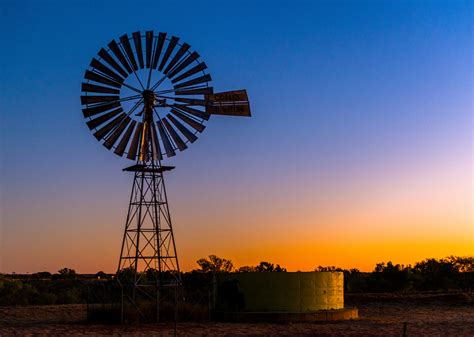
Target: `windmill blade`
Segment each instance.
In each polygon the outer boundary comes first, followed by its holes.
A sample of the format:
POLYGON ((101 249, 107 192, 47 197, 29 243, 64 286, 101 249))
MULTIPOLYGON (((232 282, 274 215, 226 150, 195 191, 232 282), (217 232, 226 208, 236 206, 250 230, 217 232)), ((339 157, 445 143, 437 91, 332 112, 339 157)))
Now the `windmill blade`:
POLYGON ((109 120, 113 117, 124 111, 123 110, 122 108, 119 108, 112 111, 98 117, 89 121, 86 123, 90 130, 91 130, 95 128, 109 120))
POLYGON ((213 87, 206 87, 202 88, 192 89, 179 90, 174 93, 177 95, 209 95, 213 93, 213 87))
POLYGON ((143 123, 140 122, 139 121, 132 140, 127 154, 127 158, 133 160, 136 158, 137 151, 139 142, 143 128, 143 123))
POLYGON ((195 109, 185 105, 179 104, 173 104, 174 107, 179 110, 184 111, 190 114, 203 119, 208 120, 210 116, 206 111, 203 111, 195 109))
POLYGON ((156 127, 155 127, 154 123, 150 123, 151 127, 152 139, 152 143, 153 159, 156 160, 161 160, 163 159, 159 141, 157 135, 156 127))
POLYGON ((140 68, 141 69, 145 68, 144 67, 144 64, 142 46, 141 35, 140 31, 137 31, 132 34, 136 52, 137 52, 138 60, 140 68))
POLYGON ((158 121, 157 124, 161 139, 165 148, 166 153, 168 157, 170 157, 175 156, 175 152, 167 135, 165 131, 161 121, 158 121))
POLYGON ((138 69, 137 63, 135 59, 133 51, 130 44, 129 38, 127 34, 125 34, 120 37, 120 39, 121 43, 125 50, 127 57, 128 55, 128 60, 129 60, 132 66, 134 71, 137 71, 138 69))
POLYGON ((174 85, 175 90, 176 89, 186 87, 194 85, 211 81, 211 76, 208 74, 202 76, 174 85))
POLYGON ((119 90, 111 88, 105 87, 100 86, 88 83, 82 83, 81 90, 84 92, 103 93, 117 94, 117 96, 120 92, 119 90))
POLYGON ((163 124, 172 138, 174 142, 177 146, 180 151, 182 151, 186 149, 187 147, 186 145, 174 129, 169 123, 166 118, 163 118, 162 121, 163 124))
POLYGON ((205 126, 202 124, 187 116, 181 112, 175 109, 176 108, 171 108, 171 112, 187 124, 196 130, 196 131, 201 132, 205 129, 205 126))
POLYGON ((114 152, 116 154, 120 156, 122 156, 131 137, 134 129, 137 122, 133 120, 132 120, 131 124, 130 124, 114 152))
POLYGON ((123 69, 111 56, 106 50, 102 48, 99 52, 98 55, 110 65, 119 73, 125 78, 129 75, 123 70, 123 69))
POLYGON ((95 132, 94 135, 99 142, 102 138, 103 138, 115 127, 120 123, 122 122, 125 117, 127 117, 125 113, 122 113, 117 117, 95 132))
POLYGON ((184 126, 175 118, 171 114, 167 114, 167 117, 184 136, 192 143, 196 140, 197 140, 197 137, 184 126))
POLYGON ((90 108, 86 108, 82 109, 83 113, 85 118, 90 117, 97 114, 116 108, 120 106, 120 102, 112 102, 112 103, 96 106, 90 108))
POLYGON ((102 73, 108 76, 116 81, 120 83, 123 83, 124 79, 99 61, 94 58, 93 58, 90 64, 90 66, 102 73))
POLYGON ((117 101, 120 99, 119 96, 81 96, 81 103, 82 105, 98 103, 104 103, 108 102, 117 101))
POLYGON ((194 51, 189 55, 173 69, 167 74, 168 78, 172 78, 190 64, 194 61, 198 59, 200 55, 198 53, 194 51))
POLYGON ((179 39, 177 38, 178 37, 172 36, 170 41, 169 42, 166 50, 162 60, 158 68, 159 71, 162 71, 163 68, 175 47, 179 39))
POLYGON ((128 72, 130 74, 133 72, 125 57, 121 51, 118 45, 115 40, 112 40, 108 45, 109 47, 120 62, 122 65, 128 72))
POLYGON ((153 59, 152 66, 153 69, 157 69, 156 68, 158 64, 159 58, 163 48, 164 43, 166 39, 166 33, 159 32, 158 39, 156 46, 153 59))
POLYGON ((197 73, 206 69, 207 67, 207 66, 204 62, 195 66, 179 76, 174 79, 170 80, 173 84, 189 77, 197 73))
POLYGON ((178 102, 186 103, 188 105, 205 106, 209 105, 208 104, 206 100, 197 99, 193 99, 180 97, 175 97, 174 100, 178 102))
POLYGON ((167 74, 172 68, 181 58, 186 52, 190 47, 190 45, 186 43, 183 43, 180 48, 174 56, 167 66, 164 71, 164 74, 167 74))
POLYGON ((84 77, 89 80, 104 84, 117 88, 121 88, 121 84, 107 78, 99 74, 86 70, 85 75, 84 77))
POLYGON ((146 45, 146 68, 150 68, 151 59, 153 46, 153 31, 146 31, 145 35, 146 45))
POLYGON ((106 139, 103 145, 108 149, 110 150, 112 147, 116 142, 127 126, 131 123, 132 119, 131 118, 127 116, 111 133, 106 139))

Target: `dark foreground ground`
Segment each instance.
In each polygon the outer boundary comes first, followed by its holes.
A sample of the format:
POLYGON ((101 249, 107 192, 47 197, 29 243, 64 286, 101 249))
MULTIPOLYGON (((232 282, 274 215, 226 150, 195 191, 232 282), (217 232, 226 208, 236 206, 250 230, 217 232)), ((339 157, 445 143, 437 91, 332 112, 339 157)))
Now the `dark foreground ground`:
MULTIPOLYGON (((407 321, 407 336, 474 336, 474 313, 473 294, 439 294, 417 295, 366 294, 349 296, 346 302, 359 308, 359 320, 324 323, 264 324, 218 323, 177 323, 177 336, 403 336, 403 324, 407 321)), ((56 305, 49 306, 0 307, 0 336, 39 336, 43 335, 74 336, 174 336, 174 328, 172 324, 151 324, 128 326, 90 324, 86 323, 86 305, 56 305)))

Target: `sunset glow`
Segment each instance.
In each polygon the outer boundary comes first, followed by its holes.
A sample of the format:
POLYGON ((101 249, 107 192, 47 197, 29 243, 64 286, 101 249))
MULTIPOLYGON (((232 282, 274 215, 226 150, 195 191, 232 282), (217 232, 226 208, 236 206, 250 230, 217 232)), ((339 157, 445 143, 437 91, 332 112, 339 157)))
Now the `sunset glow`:
MULTIPOLYGON (((276 5, 270 8, 254 2, 242 2, 239 13, 231 11, 229 4, 201 13, 198 3, 180 9, 183 21, 190 20, 189 26, 182 26, 172 17, 156 17, 153 11, 127 22, 115 17, 120 11, 104 4, 73 2, 68 10, 76 15, 63 15, 62 9, 47 3, 31 2, 27 8, 12 2, 5 5, 6 18, 1 24, 11 52, 0 55, 3 83, 0 105, 1 177, 0 273, 32 273, 44 270, 54 272, 66 266, 80 273, 116 272, 132 177, 121 169, 133 163, 114 156, 98 144, 84 125, 79 99, 81 79, 91 56, 112 37, 134 29, 162 29, 189 40, 204 57, 217 86, 225 90, 247 88, 253 117, 231 119, 214 115, 197 142, 164 164, 177 167, 165 176, 181 270, 197 269, 196 259, 213 254, 232 260, 236 267, 267 261, 283 265, 290 271, 310 271, 321 265, 371 271, 379 261, 409 264, 431 257, 474 255, 472 128, 472 4, 457 1, 449 6, 434 2, 375 2, 359 3, 301 2, 300 6, 276 5), (106 26, 100 16, 107 12, 110 21, 106 26), (243 26, 241 13, 249 13, 243 26), (84 14, 89 24, 80 23, 84 14)), ((180 5, 169 2, 158 6, 156 10, 176 11, 180 5)))

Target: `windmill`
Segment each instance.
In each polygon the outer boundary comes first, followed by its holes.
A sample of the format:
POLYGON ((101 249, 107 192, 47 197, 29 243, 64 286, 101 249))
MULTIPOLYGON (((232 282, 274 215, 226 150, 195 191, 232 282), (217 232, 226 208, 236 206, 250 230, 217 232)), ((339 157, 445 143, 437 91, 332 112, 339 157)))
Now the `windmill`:
POLYGON ((117 271, 117 279, 122 288, 122 313, 125 301, 139 310, 138 299, 147 298, 156 301, 156 318, 159 319, 159 307, 162 296, 167 289, 181 286, 180 269, 163 174, 175 168, 161 164, 165 156, 169 158, 186 149, 190 143, 194 143, 205 128, 206 123, 212 115, 250 116, 250 109, 246 90, 240 90, 214 93, 207 67, 196 51, 192 51, 190 45, 167 33, 150 31, 143 33, 137 31, 130 35, 124 34, 117 40, 113 40, 94 57, 85 73, 81 97, 82 111, 88 127, 99 142, 120 157, 124 157, 136 163, 122 170, 134 173, 132 187, 117 271))

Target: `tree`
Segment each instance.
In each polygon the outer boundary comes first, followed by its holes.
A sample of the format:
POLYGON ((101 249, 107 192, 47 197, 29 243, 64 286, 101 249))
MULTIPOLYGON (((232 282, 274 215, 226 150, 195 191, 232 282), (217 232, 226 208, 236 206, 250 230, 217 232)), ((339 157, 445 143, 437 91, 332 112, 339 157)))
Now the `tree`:
POLYGON ((237 272, 255 272, 255 267, 251 266, 243 266, 239 268, 238 267, 237 272))
POLYGON ((204 258, 197 260, 197 264, 200 266, 201 270, 200 269, 201 272, 210 273, 227 272, 231 272, 233 269, 233 264, 231 260, 226 260, 228 259, 218 257, 215 255, 209 255, 208 259, 204 258))
POLYGON ((60 278, 67 279, 65 278, 72 279, 76 278, 77 275, 75 270, 73 269, 67 268, 63 268, 58 271, 60 278))
POLYGON ((459 272, 453 263, 447 259, 441 259, 439 260, 432 258, 416 263, 413 269, 416 274, 420 275, 423 279, 422 290, 435 290, 442 289, 446 290, 455 286, 455 280, 457 279, 459 272))
POLYGON ((458 256, 450 256, 446 258, 447 261, 452 264, 455 269, 459 272, 463 273, 474 272, 474 256, 468 256, 464 257, 458 256))
POLYGON ((397 291, 409 288, 410 286, 409 280, 410 272, 411 267, 405 267, 399 264, 394 265, 390 260, 386 265, 383 263, 377 264, 374 273, 378 273, 380 277, 380 281, 383 282, 384 286, 387 291, 397 291))
POLYGON ((315 270, 315 271, 322 272, 342 272, 345 271, 341 268, 333 266, 318 266, 315 270))
POLYGON ((385 263, 383 262, 379 263, 377 263, 375 269, 374 267, 374 272, 376 273, 380 273, 384 270, 385 266, 385 263))
POLYGON ((262 261, 259 265, 255 267, 255 271, 258 272, 286 272, 286 268, 281 267, 278 263, 276 266, 273 263, 262 261))
POLYGON ((46 271, 42 272, 40 272, 34 273, 32 274, 32 278, 37 279, 51 279, 52 275, 52 274, 46 271))
POLYGON ((102 271, 100 271, 95 274, 95 278, 99 280, 106 280, 110 278, 109 275, 102 271))

